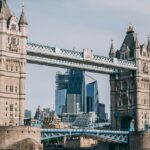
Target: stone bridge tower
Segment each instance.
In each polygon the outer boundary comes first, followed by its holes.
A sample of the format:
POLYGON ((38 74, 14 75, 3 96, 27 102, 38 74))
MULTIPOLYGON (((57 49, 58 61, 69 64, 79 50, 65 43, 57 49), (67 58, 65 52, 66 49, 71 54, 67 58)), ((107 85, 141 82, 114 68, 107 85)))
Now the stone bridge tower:
POLYGON ((111 97, 111 115, 112 127, 113 129, 122 130, 133 130, 140 131, 146 129, 144 128, 150 125, 150 38, 148 39, 148 43, 149 44, 145 45, 146 44, 140 45, 138 40, 137 35, 134 31, 133 27, 129 26, 126 36, 120 49, 121 50, 115 50, 113 43, 113 40, 112 42, 109 55, 113 59, 117 58, 119 59, 132 60, 136 61, 137 71, 121 71, 118 73, 110 75, 111 97))
POLYGON ((25 91, 25 78, 26 70, 25 72, 26 60, 26 53, 27 33, 27 22, 26 17, 24 11, 24 7, 23 9, 19 21, 16 16, 12 15, 8 7, 6 0, 0 0, 0 126, 6 126, 10 125, 14 126, 23 125, 24 123, 24 113, 25 91))

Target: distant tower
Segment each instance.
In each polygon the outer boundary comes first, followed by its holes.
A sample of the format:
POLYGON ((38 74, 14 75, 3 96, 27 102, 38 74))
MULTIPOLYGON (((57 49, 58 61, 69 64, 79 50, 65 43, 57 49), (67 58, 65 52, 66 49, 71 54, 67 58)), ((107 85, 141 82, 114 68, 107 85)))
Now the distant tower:
POLYGON ((126 71, 121 71, 118 73, 110 75, 111 95, 111 115, 112 127, 113 129, 124 130, 133 130, 133 129, 137 131, 144 130, 144 129, 146 125, 150 125, 150 69, 149 71, 150 63, 150 39, 148 39, 148 43, 146 47, 146 44, 140 45, 138 40, 137 35, 134 31, 133 27, 129 26, 126 36, 121 47, 119 51, 117 51, 117 56, 115 56, 119 59, 132 60, 136 61, 137 71, 132 71, 124 70, 126 71))
POLYGON ((26 63, 26 55, 27 35, 27 26, 28 26, 24 10, 24 7, 22 10, 21 17, 20 15, 20 20, 18 21, 17 17, 12 15, 7 5, 7 4, 6 0, 0 0, 0 126, 6 126, 10 125, 14 126, 23 125, 24 123, 24 114, 25 92, 25 83, 26 73, 25 69, 26 63))

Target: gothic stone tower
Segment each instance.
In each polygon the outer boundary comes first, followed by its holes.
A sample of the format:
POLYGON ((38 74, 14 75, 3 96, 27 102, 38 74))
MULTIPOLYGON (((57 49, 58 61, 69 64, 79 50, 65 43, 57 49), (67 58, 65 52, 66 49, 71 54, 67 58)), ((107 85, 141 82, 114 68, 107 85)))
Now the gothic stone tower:
POLYGON ((12 15, 7 5, 7 4, 6 0, 0 0, 0 126, 6 126, 10 125, 14 126, 23 125, 24 123, 24 113, 25 91, 25 75, 26 57, 26 53, 27 33, 27 22, 25 14, 23 8, 20 18, 19 22, 17 18, 17 17, 12 15))
POLYGON ((149 71, 150 63, 150 38, 146 47, 145 44, 141 45, 139 43, 137 36, 138 35, 134 32, 133 27, 129 26, 126 36, 120 49, 116 51, 113 44, 113 40, 112 42, 109 55, 113 59, 115 58, 128 60, 132 60, 136 62, 137 70, 135 71, 119 71, 119 73, 114 74, 110 75, 111 97, 111 115, 112 127, 113 129, 122 130, 134 130, 139 131, 144 130, 145 127, 150 125, 150 69, 149 71))

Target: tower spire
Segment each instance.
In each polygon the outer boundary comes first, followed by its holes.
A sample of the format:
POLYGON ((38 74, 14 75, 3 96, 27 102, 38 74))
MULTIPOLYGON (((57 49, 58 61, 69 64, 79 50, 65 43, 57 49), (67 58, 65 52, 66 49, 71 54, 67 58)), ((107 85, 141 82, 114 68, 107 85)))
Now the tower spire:
POLYGON ((148 36, 148 40, 147 47, 147 51, 150 52, 150 36, 148 36))
POLYGON ((27 20, 24 9, 24 4, 22 7, 22 11, 19 22, 19 25, 25 25, 23 24, 28 25, 27 20))
POLYGON ((136 34, 135 45, 135 49, 139 49, 140 48, 140 44, 138 39, 137 32, 136 34))
POLYGON ((6 19, 6 20, 10 18, 12 15, 9 8, 7 4, 7 1, 5 0, 0 0, 0 15, 2 19, 6 19))
POLYGON ((134 32, 134 27, 130 25, 129 26, 127 29, 127 34, 130 33, 134 32))
POLYGON ((115 57, 116 55, 116 51, 114 47, 114 43, 112 39, 111 41, 111 45, 110 48, 109 57, 115 57))

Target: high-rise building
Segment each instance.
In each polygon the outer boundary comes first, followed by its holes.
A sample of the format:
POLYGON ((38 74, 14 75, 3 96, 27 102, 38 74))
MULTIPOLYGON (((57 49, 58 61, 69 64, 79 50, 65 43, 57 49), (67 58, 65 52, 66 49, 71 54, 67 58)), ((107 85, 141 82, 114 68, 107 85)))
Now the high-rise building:
POLYGON ((67 113, 79 113, 80 111, 80 102, 79 104, 80 100, 80 96, 81 98, 80 94, 67 94, 67 103, 66 107, 67 109, 67 113))
POLYGON ((69 113, 90 112, 96 112, 97 114, 97 105, 99 101, 98 96, 98 90, 97 81, 88 75, 83 71, 74 69, 69 69, 65 74, 61 73, 57 73, 56 78, 56 94, 55 109, 57 114, 60 115, 65 112, 65 113, 69 113))
POLYGON ((98 108, 99 99, 98 88, 97 81, 93 78, 90 76, 86 74, 85 76, 86 86, 86 111, 84 112, 96 112, 97 114, 98 108))
POLYGON ((69 72, 68 80, 67 97, 67 113, 74 113, 85 112, 86 105, 85 100, 85 72, 80 70, 72 69, 70 69, 69 72), (74 107, 71 106, 74 104, 74 107))
POLYGON ((60 72, 57 72, 56 77, 56 83, 55 98, 55 110, 57 114, 58 115, 62 115, 62 113, 65 113, 67 108, 66 107, 67 94, 68 82, 68 72, 67 72, 64 74, 60 72))
POLYGON ((31 111, 26 109, 25 112, 25 118, 31 118, 31 111))
POLYGON ((99 122, 103 122, 107 121, 105 110, 105 104, 99 103, 98 105, 98 109, 97 118, 99 122))

